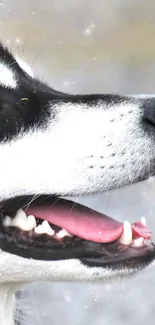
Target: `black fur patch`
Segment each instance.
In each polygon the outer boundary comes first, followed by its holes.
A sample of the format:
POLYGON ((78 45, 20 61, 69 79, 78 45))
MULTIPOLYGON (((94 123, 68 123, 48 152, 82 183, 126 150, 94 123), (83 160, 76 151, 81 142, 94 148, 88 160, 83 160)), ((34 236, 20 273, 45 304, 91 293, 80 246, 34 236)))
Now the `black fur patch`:
MULTIPOLYGON (((0 62, 4 63, 13 73, 17 82, 17 88, 13 89, 0 85, 0 141, 9 140, 13 137, 18 135, 22 129, 22 131, 26 131, 34 127, 36 128, 41 126, 46 128, 48 121, 52 116, 52 108, 55 104, 64 103, 84 104, 88 104, 88 107, 96 106, 98 102, 101 102, 104 107, 113 104, 119 104, 125 101, 131 101, 131 99, 123 96, 106 94, 102 95, 97 94, 79 95, 71 95, 56 91, 40 81, 33 78, 21 69, 13 56, 7 49, 0 45, 0 62)), ((53 112, 53 119, 54 117, 54 110, 53 112)))

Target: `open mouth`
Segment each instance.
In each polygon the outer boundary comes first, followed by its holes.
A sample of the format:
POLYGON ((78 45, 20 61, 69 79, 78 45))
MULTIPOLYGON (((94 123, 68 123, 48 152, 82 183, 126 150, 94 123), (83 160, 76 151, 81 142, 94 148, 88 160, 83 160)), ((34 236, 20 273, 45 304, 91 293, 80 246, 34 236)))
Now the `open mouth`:
POLYGON ((131 268, 143 267, 150 263, 155 257, 155 246, 151 241, 152 235, 147 227, 145 217, 140 221, 130 224, 127 220, 123 223, 79 204, 63 199, 53 197, 49 198, 42 196, 31 203, 31 198, 26 197, 16 198, 3 203, 1 205, 0 236, 0 248, 10 253, 24 257, 42 260, 58 260, 79 258, 85 264, 93 266, 115 267, 120 268, 124 267, 131 268))

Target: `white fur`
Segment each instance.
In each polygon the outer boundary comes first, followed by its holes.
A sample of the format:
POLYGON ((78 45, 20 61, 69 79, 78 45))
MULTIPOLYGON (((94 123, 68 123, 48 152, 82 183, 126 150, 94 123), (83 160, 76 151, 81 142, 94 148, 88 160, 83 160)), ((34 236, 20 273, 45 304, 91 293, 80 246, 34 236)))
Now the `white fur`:
POLYGON ((149 174, 150 164, 150 159, 155 157, 155 151, 154 142, 149 135, 145 134, 141 127, 138 125, 141 117, 141 112, 138 105, 128 105, 113 106, 107 109, 100 104, 94 108, 88 108, 87 106, 63 104, 65 105, 55 107, 56 115, 55 121, 51 119, 46 130, 33 130, 28 133, 20 135, 17 139, 0 145, 0 200, 18 195, 27 194, 39 194, 43 193, 48 194, 55 193, 63 195, 69 194, 79 195, 83 193, 91 193, 99 191, 104 191, 114 187, 121 186, 134 180, 136 176, 140 175, 146 170, 149 174), (114 118, 114 122, 109 121, 114 118))
POLYGON ((10 283, 6 283, 0 284, 0 324, 3 325, 12 325, 14 324, 13 317, 15 302, 15 294, 16 290, 20 288, 20 286, 19 284, 8 282, 10 283))
MULTIPOLYGON (((0 85, 1 85, 8 88, 15 89, 17 88, 17 81, 16 74, 13 68, 13 64, 10 68, 7 66, 2 62, 1 64, 0 62, 0 85)), ((16 60, 21 68, 28 74, 32 77, 34 76, 32 71, 31 69, 26 62, 21 59, 17 57, 16 60)))
POLYGON ((17 82, 14 74, 12 70, 7 67, 4 63, 0 63, 0 85, 2 85, 2 86, 11 88, 15 89, 17 86, 17 82))
POLYGON ((0 254, 0 283, 5 283, 9 282, 20 283, 32 281, 42 280, 53 281, 85 281, 83 282, 101 281, 104 283, 111 282, 115 281, 121 277, 127 277, 137 271, 131 269, 117 270, 108 269, 100 267, 88 267, 84 265, 77 259, 72 259, 60 261, 42 261, 24 258, 11 254, 1 251, 0 254))
POLYGON ((32 70, 26 62, 21 59, 17 57, 16 56, 16 60, 21 68, 29 75, 32 77, 34 77, 33 71, 32 70))
POLYGON ((100 267, 92 267, 92 268, 85 266, 77 259, 60 261, 40 261, 29 259, 23 258, 0 251, 0 325, 13 325, 13 316, 15 304, 15 294, 17 290, 21 289, 27 282, 40 280, 51 281, 75 281, 85 281, 84 282, 88 281, 92 283, 92 281, 107 283, 119 281, 125 278, 131 277, 137 271, 130 269, 116 271, 118 270, 105 269, 100 267))

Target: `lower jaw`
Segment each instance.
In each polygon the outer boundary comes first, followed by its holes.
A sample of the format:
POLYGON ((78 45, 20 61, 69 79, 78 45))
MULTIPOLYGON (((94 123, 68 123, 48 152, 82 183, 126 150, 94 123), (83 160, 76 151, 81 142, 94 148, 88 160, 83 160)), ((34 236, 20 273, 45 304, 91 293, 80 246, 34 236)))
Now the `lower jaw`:
POLYGON ((82 243, 77 244, 77 246, 61 247, 58 248, 52 247, 46 243, 46 245, 42 244, 35 245, 30 242, 24 241, 16 237, 8 237, 3 235, 0 230, 0 248, 4 251, 11 254, 24 258, 29 259, 33 259, 39 261, 46 261, 50 262, 57 261, 62 261, 76 259, 80 260, 82 264, 88 267, 100 267, 106 269, 110 268, 115 271, 118 270, 129 270, 136 271, 140 270, 144 268, 148 265, 154 260, 155 252, 155 246, 151 243, 146 247, 133 249, 129 247, 122 245, 117 241, 110 244, 106 244, 106 255, 104 252, 105 248, 104 245, 85 241, 82 243))

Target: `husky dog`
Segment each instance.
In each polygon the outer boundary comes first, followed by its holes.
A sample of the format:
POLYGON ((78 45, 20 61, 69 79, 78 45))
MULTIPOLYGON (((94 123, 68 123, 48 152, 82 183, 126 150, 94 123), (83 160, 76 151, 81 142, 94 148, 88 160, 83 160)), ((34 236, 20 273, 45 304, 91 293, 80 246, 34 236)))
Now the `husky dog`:
POLYGON ((109 94, 71 95, 54 90, 44 83, 34 78, 33 74, 27 65, 14 57, 7 49, 0 45, 0 216, 0 325, 13 325, 14 295, 16 291, 21 285, 35 280, 68 281, 100 281, 107 282, 129 276, 148 265, 155 257, 155 250, 154 245, 151 241, 151 233, 146 226, 145 217, 131 225, 128 221, 122 223, 112 218, 63 198, 69 196, 77 196, 102 192, 146 179, 155 174, 155 96, 128 96, 109 94))

